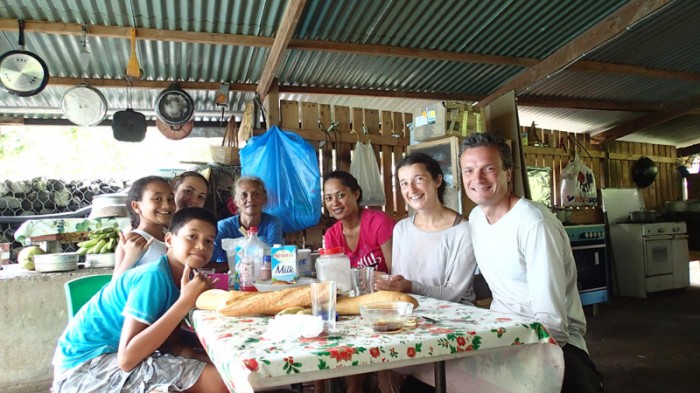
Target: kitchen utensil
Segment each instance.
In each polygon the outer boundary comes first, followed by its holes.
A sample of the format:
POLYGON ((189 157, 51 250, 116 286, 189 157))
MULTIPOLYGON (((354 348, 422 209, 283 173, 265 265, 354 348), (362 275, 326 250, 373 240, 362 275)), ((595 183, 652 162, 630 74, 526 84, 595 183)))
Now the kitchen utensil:
POLYGON ((366 304, 359 307, 362 318, 366 321, 375 332, 382 333, 393 333, 400 332, 408 318, 411 316, 413 309, 413 303, 400 302, 386 302, 366 304))
POLYGON ((689 210, 690 210, 690 204, 685 201, 666 201, 665 203, 666 211, 671 212, 685 212, 689 210))
POLYGON ((658 173, 658 169, 656 165, 650 158, 644 156, 636 161, 632 169, 633 180, 638 188, 642 189, 647 187, 651 185, 655 179, 658 173))
POLYGON ((147 127, 145 116, 138 112, 134 111, 131 107, 131 87, 127 86, 127 110, 115 112, 112 121, 112 128, 114 138, 119 141, 132 142, 139 142, 144 140, 147 127))
POLYGON ((179 87, 175 82, 166 89, 161 92, 157 97, 154 104, 156 113, 160 120, 169 125, 176 126, 185 124, 192 118, 194 110, 194 104, 190 95, 179 87))
POLYGON ((143 71, 140 67, 136 51, 136 31, 135 27, 130 29, 131 51, 129 61, 127 65, 126 74, 128 78, 132 78, 141 79, 143 75, 143 71))
POLYGON ((49 72, 45 62, 40 57, 33 53, 25 50, 24 31, 24 20, 19 20, 19 31, 18 50, 14 50, 6 53, 0 56, 0 83, 6 90, 12 94, 23 97, 33 96, 41 92, 47 86, 49 79, 49 72))
POLYGON ((98 124, 105 118, 108 108, 107 102, 103 94, 98 90, 83 83, 66 91, 62 99, 61 106, 63 113, 68 120, 77 125, 82 126, 92 126, 98 124))
POLYGON ((194 124, 194 120, 190 120, 182 125, 170 125, 157 118, 156 121, 156 125, 159 131, 168 139, 175 140, 179 140, 183 139, 188 136, 191 132, 193 128, 194 124))
POLYGON ((635 223, 645 223, 654 222, 656 219, 656 212, 653 210, 641 210, 637 211, 629 212, 629 221, 635 223))
POLYGON ((67 253, 59 253, 36 255, 34 256, 35 270, 38 272, 54 272, 71 271, 77 269, 79 256, 77 252, 69 252, 67 253))

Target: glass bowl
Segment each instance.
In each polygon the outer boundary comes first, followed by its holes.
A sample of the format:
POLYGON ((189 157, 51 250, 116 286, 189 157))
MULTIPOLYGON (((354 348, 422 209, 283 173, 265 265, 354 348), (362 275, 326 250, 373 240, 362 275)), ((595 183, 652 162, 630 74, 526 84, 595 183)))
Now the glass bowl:
POLYGON ((366 304, 360 306, 360 312, 362 317, 376 333, 393 333, 400 332, 407 320, 411 316, 413 309, 413 303, 398 301, 396 302, 383 302, 366 304))

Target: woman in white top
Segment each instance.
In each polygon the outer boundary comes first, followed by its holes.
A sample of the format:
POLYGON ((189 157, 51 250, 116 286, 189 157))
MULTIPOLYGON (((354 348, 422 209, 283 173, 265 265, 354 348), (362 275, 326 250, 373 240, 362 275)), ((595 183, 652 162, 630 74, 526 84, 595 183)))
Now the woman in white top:
POLYGON ((391 290, 417 294, 445 300, 467 304, 472 304, 475 299, 473 282, 476 266, 468 223, 460 214, 444 206, 445 181, 443 173, 439 163, 425 153, 413 153, 402 159, 397 166, 397 175, 402 195, 406 203, 414 210, 415 214, 398 222, 393 231, 392 266, 392 276, 390 280, 376 280, 375 287, 380 290, 391 290))

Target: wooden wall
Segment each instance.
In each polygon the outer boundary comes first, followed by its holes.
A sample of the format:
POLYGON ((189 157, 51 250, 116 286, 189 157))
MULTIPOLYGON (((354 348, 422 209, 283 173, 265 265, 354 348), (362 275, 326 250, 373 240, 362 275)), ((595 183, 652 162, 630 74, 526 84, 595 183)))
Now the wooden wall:
POLYGON ((643 156, 647 156, 656 163, 658 171, 655 181, 642 191, 647 209, 661 209, 666 201, 682 199, 682 182, 676 170, 676 148, 672 146, 617 141, 606 145, 592 145, 589 135, 568 133, 560 131, 540 129, 532 130, 528 127, 523 127, 520 131, 531 133, 528 139, 530 145, 524 148, 526 165, 552 168, 554 205, 559 205, 560 197, 560 173, 572 158, 574 149, 578 149, 579 156, 594 173, 597 188, 632 188, 636 187, 632 178, 632 169, 636 161, 643 156), (536 142, 542 146, 533 146, 536 142))
MULTIPOLYGON (((349 170, 352 150, 358 139, 364 142, 371 141, 376 153, 384 183, 387 205, 378 209, 383 210, 398 221, 407 216, 406 206, 395 185, 394 174, 395 164, 404 156, 409 140, 407 124, 412 122, 412 114, 341 106, 335 106, 282 100, 280 104, 280 128, 297 133, 316 147, 319 152, 319 167, 322 175, 336 169, 349 170), (327 132, 332 122, 336 123, 335 131, 327 132), (369 131, 367 135, 363 135, 363 126, 369 131)), ((523 127, 521 131, 529 132, 529 145, 523 148, 527 166, 551 167, 554 206, 558 206, 560 198, 560 173, 573 157, 573 153, 577 148, 580 157, 594 173, 597 187, 633 188, 632 167, 640 157, 647 156, 657 164, 658 174, 651 186, 644 189, 645 202, 648 209, 660 209, 666 200, 682 200, 681 180, 676 170, 676 149, 670 146, 625 142, 614 142, 605 146, 591 144, 590 136, 560 131, 523 127)), ((287 243, 314 249, 321 247, 322 234, 333 221, 324 213, 319 225, 296 233, 286 234, 287 243)))

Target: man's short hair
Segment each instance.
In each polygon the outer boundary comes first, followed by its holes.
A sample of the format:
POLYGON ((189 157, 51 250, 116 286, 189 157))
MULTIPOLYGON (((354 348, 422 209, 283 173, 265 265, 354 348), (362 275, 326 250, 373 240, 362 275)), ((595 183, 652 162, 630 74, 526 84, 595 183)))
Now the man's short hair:
POLYGON ((486 132, 488 133, 475 133, 470 135, 463 140, 461 146, 460 157, 467 149, 479 147, 487 147, 496 148, 499 152, 503 165, 503 169, 508 170, 514 168, 514 163, 511 149, 505 141, 494 133, 486 132))

